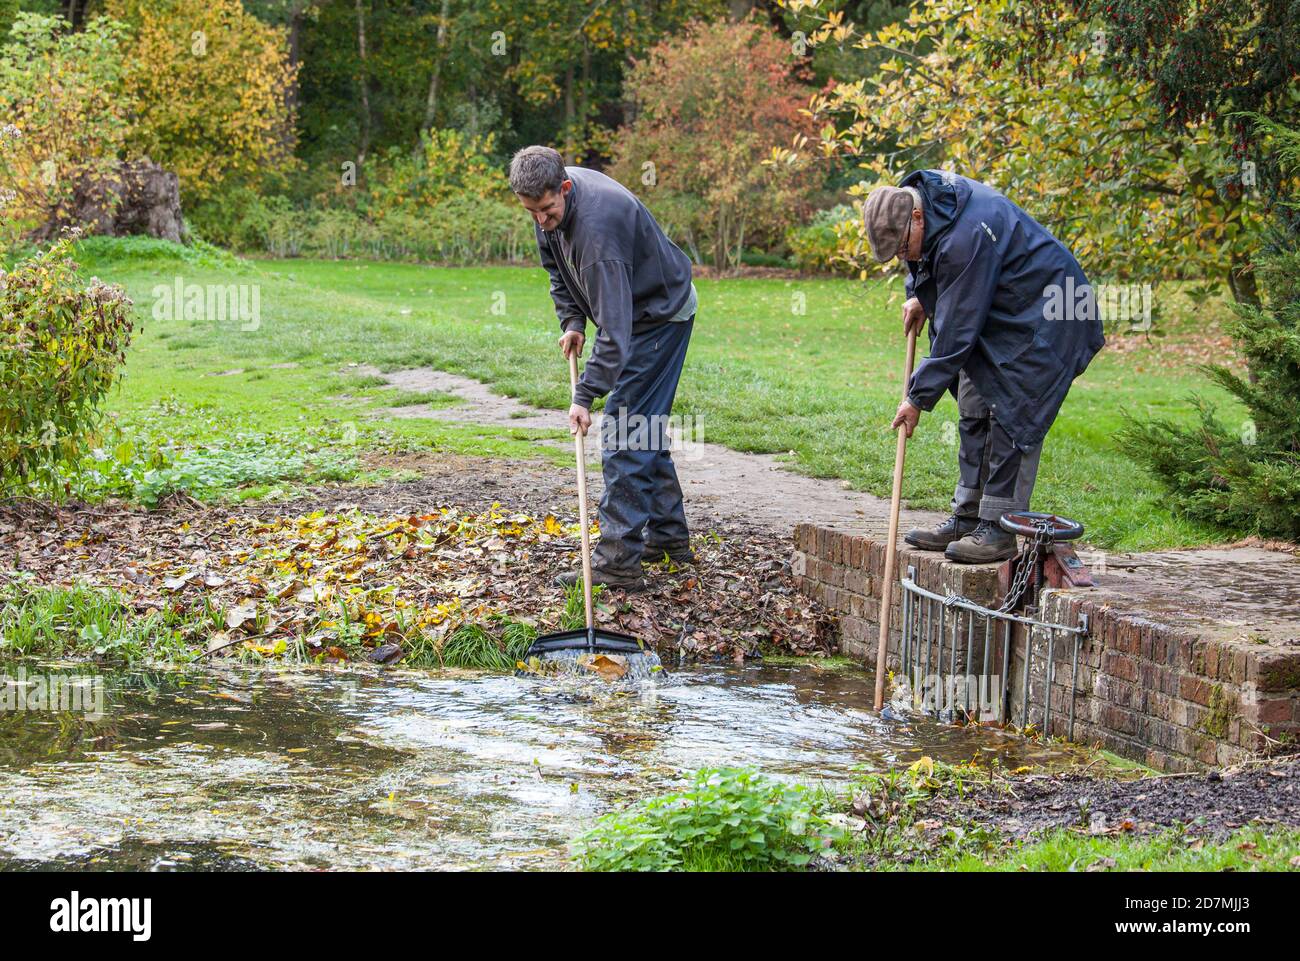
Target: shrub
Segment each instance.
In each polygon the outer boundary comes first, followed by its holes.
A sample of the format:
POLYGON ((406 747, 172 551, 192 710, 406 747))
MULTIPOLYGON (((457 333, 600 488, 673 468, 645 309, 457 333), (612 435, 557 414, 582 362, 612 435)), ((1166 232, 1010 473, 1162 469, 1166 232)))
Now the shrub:
POLYGON ((758 22, 714 23, 695 22, 680 35, 658 44, 628 72, 624 96, 636 105, 634 120, 620 131, 609 174, 639 193, 658 217, 662 211, 671 230, 696 257, 702 252, 719 268, 736 266, 746 245, 768 249, 779 244, 787 228, 801 216, 817 183, 808 166, 795 160, 777 165, 764 163, 775 148, 801 142, 813 130, 804 110, 810 91, 798 80, 802 69, 792 64, 788 43, 767 26, 758 22))
POLYGON ((70 252, 70 236, 20 264, 0 279, 0 489, 36 482, 52 487, 58 463, 78 458, 90 442, 99 417, 98 406, 118 376, 134 329, 132 304, 121 288, 103 284, 96 278, 83 285, 70 252))
POLYGON ((380 221, 391 212, 423 213, 456 196, 503 201, 509 198, 508 181, 494 155, 495 145, 492 134, 480 138, 452 129, 434 129, 421 134, 421 150, 414 156, 398 147, 390 149, 373 175, 370 186, 372 216, 380 221))
POLYGON ((852 226, 857 222, 856 212, 848 205, 842 204, 830 209, 819 211, 807 225, 792 229, 787 235, 787 242, 791 252, 790 258, 801 270, 839 273, 856 276, 859 269, 841 255, 841 232, 836 226, 846 224, 852 226))
POLYGON ((283 203, 271 204, 262 249, 276 257, 361 258, 455 264, 478 264, 495 261, 518 262, 528 259, 534 251, 532 227, 519 209, 502 201, 466 195, 453 197, 418 214, 395 209, 376 222, 351 209, 341 207, 307 210, 293 209, 285 198, 270 198, 283 203))
POLYGON ((733 870, 785 870, 806 866, 814 855, 830 846, 841 834, 823 815, 824 803, 807 787, 786 785, 750 771, 735 769, 704 769, 697 772, 690 790, 644 801, 627 810, 602 817, 593 829, 574 841, 574 855, 584 869, 596 871, 733 870))
POLYGON ((128 26, 129 38, 124 44, 123 85, 128 96, 139 105, 127 142, 133 156, 146 155, 179 176, 185 203, 212 196, 227 178, 256 176, 292 165, 294 144, 293 101, 288 93, 296 81, 296 66, 291 65, 285 28, 263 23, 237 0, 106 0, 105 12, 128 26))
POLYGON ((361 186, 316 190, 310 207, 281 195, 261 196, 249 185, 230 185, 193 208, 189 219, 203 237, 241 250, 263 250, 277 257, 363 258, 434 263, 473 264, 494 261, 518 262, 535 256, 532 225, 511 195, 499 161, 494 157, 492 136, 480 138, 452 130, 434 130, 422 135, 420 152, 414 156, 395 147, 367 169, 361 186))
POLYGON ((214 196, 192 204, 186 213, 186 225, 191 232, 218 246, 241 252, 251 252, 266 249, 267 239, 273 218, 280 211, 288 208, 285 198, 275 196, 265 197, 252 187, 241 184, 223 186, 214 196))

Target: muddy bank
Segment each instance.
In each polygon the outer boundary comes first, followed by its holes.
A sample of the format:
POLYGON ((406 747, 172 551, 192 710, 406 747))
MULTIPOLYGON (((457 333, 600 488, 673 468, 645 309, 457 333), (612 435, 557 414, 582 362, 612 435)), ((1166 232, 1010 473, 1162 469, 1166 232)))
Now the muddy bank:
POLYGON ((977 787, 960 799, 937 797, 925 814, 941 821, 965 820, 995 828, 1012 838, 1024 838, 1057 828, 1076 829, 1086 834, 1146 833, 1184 825, 1189 833, 1218 838, 1250 823, 1300 828, 1300 757, 1293 756, 1208 774, 1155 776, 1125 780, 1091 777, 1081 773, 1037 774, 977 787))

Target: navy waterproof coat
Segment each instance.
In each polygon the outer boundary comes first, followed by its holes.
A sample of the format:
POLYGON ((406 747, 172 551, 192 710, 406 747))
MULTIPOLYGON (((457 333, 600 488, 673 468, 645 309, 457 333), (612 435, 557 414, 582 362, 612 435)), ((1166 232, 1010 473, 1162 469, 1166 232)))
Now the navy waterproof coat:
POLYGON ((941 170, 921 170, 908 175, 899 186, 917 188, 923 200, 924 234, 920 260, 908 262, 907 295, 918 297, 930 321, 930 356, 918 365, 909 384, 908 399, 921 410, 931 410, 964 369, 995 418, 1019 449, 1029 449, 1042 442, 1073 382, 1105 343, 1095 297, 1077 260, 1048 230, 996 190, 973 180, 941 170))

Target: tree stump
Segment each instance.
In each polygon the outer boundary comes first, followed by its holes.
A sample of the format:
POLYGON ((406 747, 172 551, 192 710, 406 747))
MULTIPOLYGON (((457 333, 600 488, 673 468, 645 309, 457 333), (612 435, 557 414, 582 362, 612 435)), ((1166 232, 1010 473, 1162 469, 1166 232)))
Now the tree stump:
POLYGON ((146 235, 179 243, 183 241, 186 233, 181 211, 178 176, 145 157, 138 160, 122 162, 112 176, 85 181, 75 187, 69 215, 56 221, 52 219, 34 232, 33 240, 44 241, 58 235, 61 228, 70 225, 83 225, 88 233, 110 236, 146 235))

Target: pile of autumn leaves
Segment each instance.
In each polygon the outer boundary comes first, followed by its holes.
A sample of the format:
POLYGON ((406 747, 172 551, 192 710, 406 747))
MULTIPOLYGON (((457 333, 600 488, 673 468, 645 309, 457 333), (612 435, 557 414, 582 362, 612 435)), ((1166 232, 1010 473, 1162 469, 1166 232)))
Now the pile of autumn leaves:
MULTIPOLYGON (((495 643, 508 664, 536 634, 580 626, 581 604, 554 585, 553 575, 578 563, 578 525, 493 508, 477 513, 450 507, 417 516, 384 517, 355 510, 276 518, 236 515, 202 533, 185 522, 177 531, 195 551, 167 551, 147 565, 148 584, 135 583, 137 603, 174 605, 196 617, 202 637, 195 637, 206 655, 339 661, 368 660, 431 668, 458 662, 447 653, 468 640, 478 646, 495 643), (141 586, 151 598, 138 597, 141 586)), ((824 613, 796 595, 779 560, 723 542, 700 546, 700 567, 680 570, 668 564, 652 569, 647 593, 597 595, 596 620, 603 626, 635 634, 662 651, 676 650, 689 657, 743 657, 760 648, 807 653, 830 650, 830 624, 824 613)))
POLYGON ((292 649, 314 659, 346 661, 365 656, 384 661, 412 655, 437 663, 443 639, 460 627, 505 620, 530 628, 563 617, 563 598, 550 591, 551 609, 519 604, 511 594, 536 548, 569 538, 575 532, 549 515, 540 520, 521 514, 506 515, 496 507, 481 514, 446 508, 423 515, 385 518, 357 511, 329 514, 322 512, 270 520, 242 516, 230 517, 218 541, 228 548, 202 551, 183 562, 169 561, 157 568, 167 600, 203 610, 217 630, 206 639, 206 651, 250 652, 275 657, 292 649))

